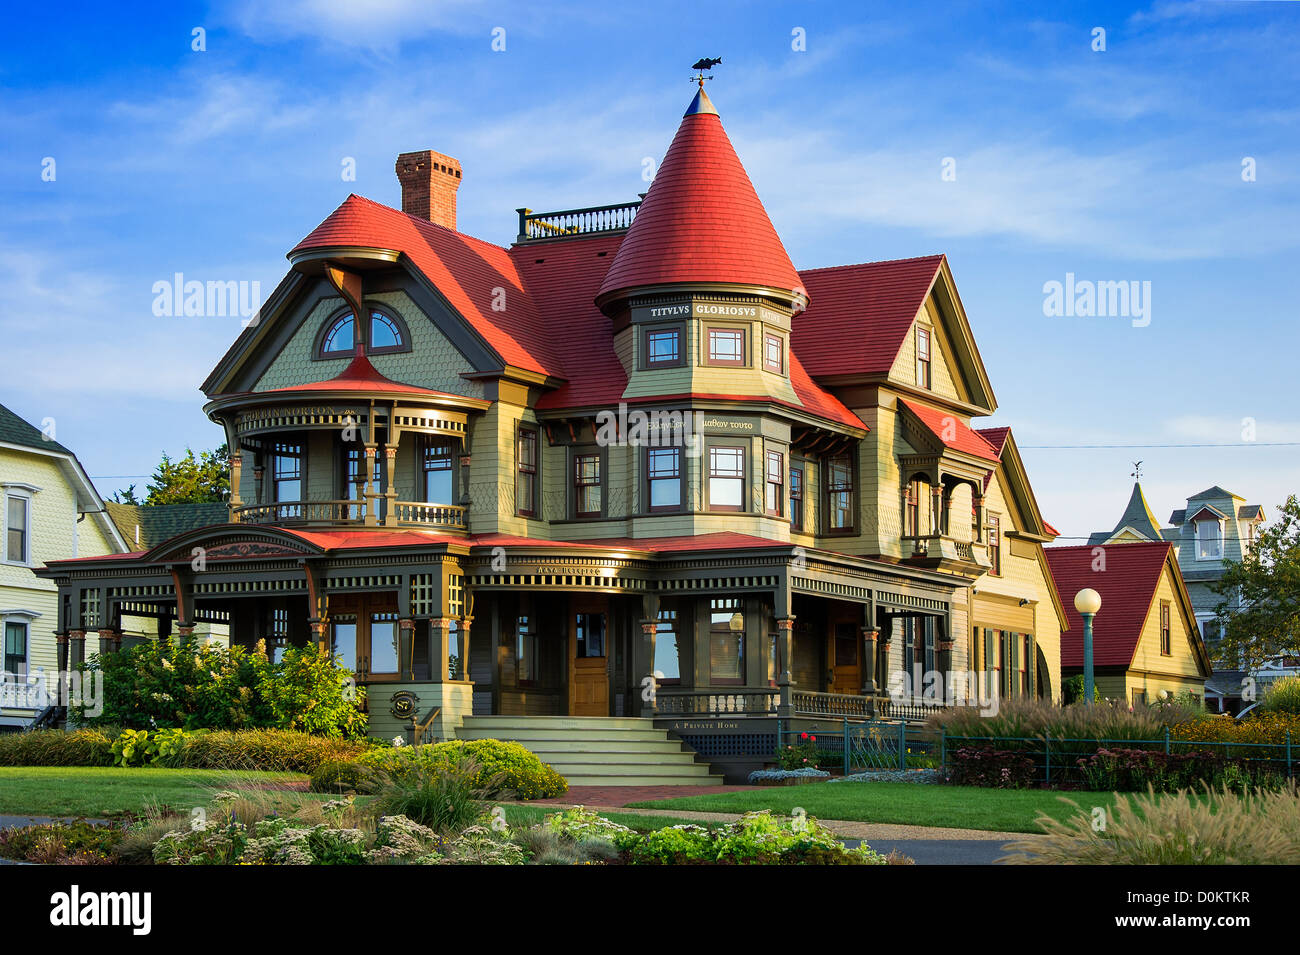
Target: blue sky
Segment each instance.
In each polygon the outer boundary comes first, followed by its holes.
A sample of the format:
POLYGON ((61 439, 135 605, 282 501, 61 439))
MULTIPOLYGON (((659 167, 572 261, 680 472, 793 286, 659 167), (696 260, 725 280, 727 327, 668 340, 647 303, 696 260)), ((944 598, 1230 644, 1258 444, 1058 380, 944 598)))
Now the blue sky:
POLYGON ((398 205, 393 159, 399 151, 430 147, 461 159, 460 229, 505 245, 514 237, 517 207, 560 208, 630 200, 645 189, 643 159, 661 159, 691 94, 688 65, 700 56, 723 56, 709 92, 795 264, 801 268, 947 252, 1001 407, 991 423, 1013 426, 1045 516, 1069 537, 1114 524, 1127 499, 1133 460, 1142 459, 1146 493, 1161 520, 1193 493, 1218 483, 1271 510, 1299 483, 1294 261, 1300 239, 1300 3, 1033 4, 420 3, 397 0, 358 4, 301 2, 111 7, 101 4, 28 5, 0 37, 0 324, 7 347, 0 401, 35 423, 50 417, 105 493, 147 476, 162 453, 215 446, 223 436, 202 414, 199 384, 239 331, 238 318, 156 318, 152 284, 172 277, 259 282, 267 295, 287 270, 284 254, 351 192, 398 205), (1125 317, 1045 317, 1043 285, 1070 273, 1082 280, 1151 282, 1150 323, 1141 328, 1125 317), (355 159, 356 181, 340 175, 346 158, 355 159), (1242 441, 1243 419, 1254 421, 1255 441, 1242 441), (55 159, 55 180, 42 180, 45 158, 55 159), (955 180, 941 177, 945 157, 955 160, 955 180), (1096 27, 1105 29, 1105 51, 1093 51, 1096 27), (505 51, 492 50, 496 29, 504 29, 505 51), (1078 450, 1055 445, 1145 445, 1078 450), (191 49, 201 26, 207 50, 191 49))

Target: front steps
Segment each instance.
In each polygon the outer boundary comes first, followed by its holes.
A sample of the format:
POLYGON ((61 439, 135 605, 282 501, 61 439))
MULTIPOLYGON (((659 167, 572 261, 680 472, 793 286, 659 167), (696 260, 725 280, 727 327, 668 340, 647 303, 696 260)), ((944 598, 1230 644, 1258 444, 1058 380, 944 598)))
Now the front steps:
POLYGON ((666 730, 654 728, 652 719, 555 716, 467 716, 457 732, 458 740, 491 739, 517 741, 566 778, 570 786, 721 786, 723 777, 711 772, 708 763, 697 762, 695 754, 681 742, 670 737, 666 730))

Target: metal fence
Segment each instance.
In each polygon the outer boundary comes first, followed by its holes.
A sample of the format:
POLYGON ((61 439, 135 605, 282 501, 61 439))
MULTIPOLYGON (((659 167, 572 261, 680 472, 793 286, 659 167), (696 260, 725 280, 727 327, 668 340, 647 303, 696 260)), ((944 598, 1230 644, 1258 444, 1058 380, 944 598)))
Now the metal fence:
POLYGON ((1059 737, 1048 734, 1037 737, 959 736, 943 734, 940 738, 940 766, 945 770, 950 768, 952 750, 964 748, 977 748, 1024 754, 1034 760, 1034 779, 1050 786, 1088 781, 1087 771, 1079 765, 1103 750, 1137 750, 1168 755, 1193 754, 1218 760, 1224 765, 1234 764, 1252 776, 1272 774, 1291 779, 1296 777, 1295 753, 1291 732, 1287 730, 1283 741, 1275 743, 1250 743, 1174 739, 1166 726, 1162 739, 1095 739, 1059 737))
POLYGON ((845 719, 834 724, 837 730, 804 731, 792 728, 787 724, 778 723, 778 751, 788 746, 810 742, 818 749, 820 763, 825 766, 830 758, 841 764, 845 776, 857 771, 874 770, 907 770, 910 757, 915 761, 922 756, 925 745, 919 742, 908 743, 908 723, 903 720, 877 720, 865 721, 845 719), (803 739, 806 731, 810 739, 803 739))

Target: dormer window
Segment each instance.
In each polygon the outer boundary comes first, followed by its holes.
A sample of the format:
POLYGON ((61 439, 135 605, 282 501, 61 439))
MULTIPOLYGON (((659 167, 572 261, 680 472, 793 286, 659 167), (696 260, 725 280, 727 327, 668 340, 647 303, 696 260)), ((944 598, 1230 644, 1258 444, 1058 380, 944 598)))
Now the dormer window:
MULTIPOLYGON (((395 314, 380 308, 371 308, 360 342, 368 355, 410 351, 410 340, 404 323, 395 314)), ((357 328, 352 310, 345 309, 334 314, 323 327, 317 351, 316 358, 340 358, 352 356, 358 343, 357 328)))
POLYGON ((1213 560, 1222 558, 1222 529, 1219 521, 1208 517, 1196 520, 1196 534, 1197 544, 1196 555, 1198 560, 1213 560))

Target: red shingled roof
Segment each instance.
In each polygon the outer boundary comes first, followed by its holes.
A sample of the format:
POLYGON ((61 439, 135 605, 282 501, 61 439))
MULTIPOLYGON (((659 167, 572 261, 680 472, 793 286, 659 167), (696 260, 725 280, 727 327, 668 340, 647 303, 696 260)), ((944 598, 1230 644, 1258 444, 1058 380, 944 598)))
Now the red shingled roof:
POLYGON ((396 394, 442 397, 462 402, 466 399, 462 396, 423 388, 395 381, 376 370, 364 352, 364 346, 358 345, 355 355, 349 363, 337 376, 325 380, 269 389, 258 394, 311 391, 332 392, 354 392, 365 393, 378 392, 396 394))
POLYGON ((994 428, 972 429, 989 444, 1000 457, 1005 446, 1007 437, 1011 429, 1008 427, 998 427, 994 428))
POLYGON ((682 121, 600 289, 600 294, 639 286, 693 282, 715 282, 762 286, 793 291, 803 286, 715 111, 695 111, 695 105, 682 121))
POLYGON ((339 246, 355 246, 402 251, 506 362, 518 368, 550 375, 559 374, 560 365, 548 333, 508 251, 504 249, 353 194, 292 250, 290 257, 301 251, 339 246), (493 302, 500 299, 496 289, 505 289, 504 311, 493 311, 493 302))
POLYGON ((1070 630, 1061 634, 1061 664, 1065 667, 1083 667, 1082 620, 1073 603, 1075 595, 1084 588, 1092 588, 1102 596, 1101 610, 1094 618, 1094 666, 1130 666, 1172 544, 1165 541, 1104 545, 1105 570, 1093 570, 1096 546, 1045 547, 1045 553, 1069 620, 1070 630))
POLYGON ((807 310, 794 318, 791 341, 811 375, 815 377, 852 374, 885 374, 891 369, 915 317, 922 306, 945 258, 941 254, 923 257, 808 270, 799 273, 811 302, 807 310))
POLYGON ((996 462, 1000 460, 999 450, 994 448, 987 440, 973 430, 955 415, 926 406, 905 401, 900 399, 899 404, 916 416, 933 435, 948 448, 970 454, 988 461, 996 462))

